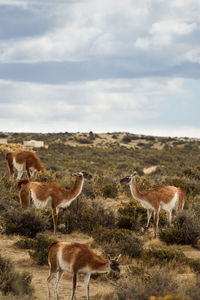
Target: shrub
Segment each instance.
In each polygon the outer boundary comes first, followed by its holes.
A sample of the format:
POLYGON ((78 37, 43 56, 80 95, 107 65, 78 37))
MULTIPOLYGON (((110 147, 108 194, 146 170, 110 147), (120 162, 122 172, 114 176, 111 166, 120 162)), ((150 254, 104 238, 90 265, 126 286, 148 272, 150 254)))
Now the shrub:
POLYGON ((121 142, 126 144, 131 142, 132 140, 131 136, 129 135, 124 135, 122 139, 121 138, 121 142))
POLYGON ((2 294, 7 294, 11 293, 14 295, 21 296, 25 294, 27 294, 31 295, 33 291, 33 289, 31 286, 31 281, 32 279, 30 274, 26 272, 22 273, 21 274, 15 271, 14 268, 13 264, 9 259, 5 258, 1 255, 0 256, 0 290, 4 293, 2 294))
MULTIPOLYGON (((131 201, 131 202, 122 208, 119 208, 118 213, 119 213, 118 224, 117 224, 119 228, 124 228, 136 231, 142 230, 140 229, 146 226, 147 221, 147 213, 146 209, 141 206, 141 205, 134 201, 131 201)), ((166 217, 165 213, 160 213, 160 217, 159 224, 161 226, 165 224, 166 224, 166 217)), ((153 218, 151 218, 151 222, 153 222, 153 218)))
POLYGON ((161 230, 160 235, 160 239, 168 244, 175 244, 173 243, 180 244, 190 244, 195 245, 200 235, 200 225, 198 219, 194 214, 193 212, 188 210, 188 211, 184 210, 178 214, 174 221, 174 227, 172 227, 165 229, 161 230))
POLYGON ((95 192, 96 196, 101 196, 104 198, 113 198, 117 197, 118 193, 118 187, 115 181, 114 182, 111 178, 100 176, 96 176, 94 179, 94 184, 95 192))
POLYGON ((127 255, 132 258, 139 257, 140 257, 143 249, 143 245, 141 241, 134 235, 130 236, 128 236, 121 239, 118 244, 118 252, 119 252, 123 255, 127 255))
POLYGON ((186 295, 190 297, 192 298, 190 299, 195 299, 193 300, 199 299, 200 291, 200 276, 197 276, 194 284, 193 284, 188 287, 187 287, 186 291, 186 295))
POLYGON ((165 249, 149 248, 151 249, 146 249, 142 251, 142 257, 141 257, 144 262, 150 266, 153 266, 157 264, 161 267, 161 265, 166 266, 171 262, 173 262, 173 266, 175 266, 178 264, 184 265, 188 265, 194 272, 199 273, 200 273, 200 260, 186 257, 183 252, 174 250, 175 249, 165 249))
MULTIPOLYGON (((199 183, 196 179, 192 178, 187 178, 189 177, 184 178, 176 176, 174 177, 169 177, 165 182, 166 185, 172 185, 177 187, 181 187, 185 192, 187 196, 189 196, 193 197, 200 193, 200 190, 199 183)), ((183 172, 184 174, 184 171, 183 172)))
POLYGON ((92 140, 89 138, 78 138, 74 139, 77 140, 75 141, 81 144, 91 144, 93 140, 92 140))
POLYGON ((172 294, 170 293, 176 294, 178 286, 177 285, 170 274, 169 274, 168 270, 164 268, 160 268, 156 267, 148 271, 150 277, 146 278, 133 278, 126 282, 124 282, 123 278, 122 280, 119 284, 117 289, 118 299, 121 300, 127 300, 131 299, 138 300, 148 300, 150 296, 154 295, 155 296, 164 296, 167 294, 172 294))
POLYGON ((119 208, 118 213, 119 213, 118 224, 117 224, 119 228, 123 228, 137 231, 141 229, 141 226, 145 226, 147 218, 146 213, 146 209, 145 209, 139 205, 134 201, 131 201, 129 204, 122 208, 119 208))
POLYGON ((104 248, 106 252, 111 252, 111 254, 121 253, 123 255, 127 255, 132 258, 135 257, 140 257, 142 252, 143 246, 142 242, 130 231, 125 229, 109 229, 101 226, 92 232, 92 234, 93 238, 99 243, 104 245, 104 248))
POLYGON ((118 298, 115 292, 112 292, 105 294, 102 295, 102 292, 99 293, 95 295, 96 299, 101 300, 118 300, 118 298))
POLYGON ((187 263, 191 268, 192 270, 193 268, 193 271, 200 274, 200 260, 198 259, 187 258, 187 263))
POLYGON ((124 229, 111 229, 101 226, 99 226, 99 227, 94 230, 93 229, 92 235, 94 238, 98 243, 107 242, 118 242, 123 239, 129 236, 130 237, 132 232, 128 230, 124 229))
POLYGON ((95 202, 90 206, 86 204, 85 203, 86 199, 80 198, 82 199, 79 199, 75 202, 67 209, 62 212, 59 216, 60 218, 60 222, 63 222, 65 225, 65 232, 70 233, 75 230, 80 230, 86 233, 91 234, 92 231, 99 226, 104 226, 110 228, 116 227, 115 226, 115 222, 116 224, 115 218, 112 212, 107 212, 102 208, 104 207, 98 206, 95 202))
POLYGON ((145 249, 142 254, 142 259, 147 263, 151 265, 159 264, 160 265, 166 265, 171 261, 182 263, 185 263, 187 260, 186 256, 181 252, 171 249, 163 249, 151 248, 149 249, 145 249))
POLYGON ((38 234, 35 239, 26 238, 16 243, 17 246, 21 248, 30 249, 32 249, 29 253, 30 256, 37 264, 42 265, 48 264, 48 249, 52 242, 56 241, 52 239, 45 236, 46 235, 38 234))
POLYGON ((17 234, 22 235, 33 238, 39 232, 41 232, 48 228, 49 224, 47 222, 45 218, 40 215, 36 214, 35 210, 31 210, 23 212, 22 211, 22 210, 15 209, 14 207, 10 207, 5 211, 3 212, 2 217, 1 224, 3 228, 3 231, 7 234, 17 234))
POLYGON ((193 300, 188 296, 186 296, 182 294, 174 295, 170 294, 163 297, 159 297, 151 296, 149 300, 193 300))

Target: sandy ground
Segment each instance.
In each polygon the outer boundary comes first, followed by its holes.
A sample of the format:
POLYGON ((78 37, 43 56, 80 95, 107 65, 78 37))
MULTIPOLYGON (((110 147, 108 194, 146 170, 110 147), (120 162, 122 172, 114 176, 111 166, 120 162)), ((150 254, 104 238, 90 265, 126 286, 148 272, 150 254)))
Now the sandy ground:
MULTIPOLYGON (((35 289, 32 300, 33 299, 43 300, 48 299, 46 279, 47 279, 49 272, 48 266, 38 266, 31 260, 27 250, 16 248, 15 243, 21 238, 16 236, 11 236, 1 235, 0 237, 1 253, 6 257, 10 258, 14 263, 16 271, 22 272, 26 271, 32 273, 32 285, 35 289)), ((105 281, 105 279, 100 276, 98 280, 92 279, 90 281, 90 299, 97 299, 95 295, 100 295, 107 294, 113 292, 114 288, 110 281, 105 281)), ((59 300, 66 299, 70 299, 71 294, 72 282, 72 278, 71 274, 65 273, 62 278, 59 285, 59 300)), ((58 235, 57 239, 61 241, 75 241, 91 245, 92 241, 90 237, 86 235, 79 233, 74 233, 71 235, 58 235)), ((78 279, 76 293, 77 299, 86 299, 85 294, 84 277, 80 276, 78 279)), ((16 297, 10 296, 4 296, 0 294, 0 300, 9 300, 16 299, 16 297)), ((100 249, 93 249, 98 255, 102 254, 100 249)), ((55 299, 54 292, 54 288, 52 285, 52 295, 51 300, 55 299)), ((30 299, 30 297, 26 299, 30 299)))
MULTIPOLYGON (((22 272, 26 271, 32 273, 32 285, 35 289, 32 299, 31 297, 19 298, 22 300, 43 300, 48 299, 46 279, 47 279, 49 272, 48 266, 37 266, 31 259, 27 250, 16 248, 15 243, 22 238, 18 236, 13 236, 1 235, 0 238, 1 253, 12 260, 17 271, 22 272)), ((93 300, 101 299, 101 296, 112 293, 115 288, 110 280, 105 278, 105 275, 101 275, 98 279, 90 279, 90 299, 93 300)), ((75 232, 70 235, 59 234, 56 236, 57 240, 64 241, 75 241, 87 244, 93 248, 95 244, 92 238, 82 233, 75 232)), ((72 284, 72 274, 65 273, 59 285, 59 300, 70 299, 72 284)), ((182 251, 186 256, 191 258, 200 259, 200 251, 188 245, 175 245, 170 247, 182 251)), ((151 238, 151 233, 143 237, 144 239, 145 248, 152 247, 162 247, 167 246, 158 239, 151 238)), ((84 278, 79 275, 76 292, 77 299, 86 299, 85 294, 84 278)), ((187 282, 189 278, 194 278, 194 273, 191 273, 190 269, 186 267, 181 274, 178 274, 178 280, 187 282)), ((0 300, 8 300, 19 299, 12 296, 4 296, 0 294, 0 300)), ((102 255, 101 248, 96 247, 94 250, 98 255, 102 255)), ((51 300, 55 299, 53 284, 51 289, 52 295, 51 300)), ((47 232, 48 235, 53 238, 54 236, 51 232, 47 232)), ((122 268, 126 268, 125 264, 122 268)))
POLYGON ((154 172, 155 170, 156 172, 157 166, 150 166, 152 167, 144 168, 143 170, 144 174, 150 174, 154 172))

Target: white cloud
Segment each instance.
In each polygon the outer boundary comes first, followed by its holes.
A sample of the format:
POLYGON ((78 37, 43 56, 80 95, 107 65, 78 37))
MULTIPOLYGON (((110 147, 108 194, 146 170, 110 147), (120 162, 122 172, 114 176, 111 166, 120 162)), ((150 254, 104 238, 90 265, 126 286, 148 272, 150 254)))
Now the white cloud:
POLYGON ((200 46, 195 47, 197 48, 192 49, 187 52, 182 56, 178 59, 181 61, 187 61, 200 64, 200 46))
POLYGON ((193 23, 187 23, 182 21, 174 20, 166 20, 162 21, 159 21, 155 23, 152 24, 147 37, 141 38, 137 38, 135 43, 136 47, 143 49, 146 49, 152 46, 168 46, 173 43, 174 38, 179 35, 181 36, 183 35, 187 35, 191 33, 197 28, 197 24, 193 23))
POLYGON ((151 129, 137 128, 135 129, 138 133, 146 135, 160 136, 173 137, 185 137, 196 138, 200 138, 200 127, 183 126, 181 127, 162 128, 151 129))
MULTIPOLYGON (((200 62, 200 45, 199 41, 200 15, 200 2, 195 0, 176 0, 172 1, 160 0, 151 1, 147 0, 126 0, 122 1, 110 0, 59 0, 55 1, 45 0, 1 0, 0 4, 6 15, 0 19, 0 26, 5 29, 0 32, 0 63, 10 63, 1 66, 1 78, 15 78, 27 81, 33 77, 35 81, 52 82, 69 82, 68 84, 36 84, 29 82, 0 81, 1 96, 0 113, 1 130, 9 130, 9 125, 12 130, 39 131, 60 131, 64 130, 77 131, 89 130, 104 131, 131 131, 134 127, 142 132, 142 127, 136 127, 139 124, 156 121, 160 116, 168 118, 162 111, 168 108, 167 104, 173 102, 172 110, 178 107, 183 99, 193 99, 193 93, 189 94, 184 84, 183 76, 192 76, 182 62, 192 62, 193 66, 197 63, 196 71, 200 62), (168 74, 182 78, 167 78, 168 74), (33 64, 36 62, 51 62, 46 64, 33 64), (20 25, 15 26, 15 20, 20 20, 20 25), (70 82, 71 77, 81 82, 70 82), (54 77, 48 70, 55 70, 54 77), (23 64, 11 64, 14 62, 23 62, 23 64), (66 63, 66 61, 76 61, 76 63, 66 63), (134 75, 134 79, 119 79, 130 78, 134 75), (41 72, 37 78, 37 71, 41 72), (2 6, 9 5, 8 9, 2 6), (100 80, 93 81, 95 77, 100 80)), ((194 133, 194 128, 187 127, 185 135, 194 133)), ((166 135, 163 128, 160 134, 166 135)), ((177 132, 182 132, 181 126, 177 132)))
POLYGON ((21 82, 14 82, 1 80, 0 84, 2 99, 0 106, 0 120, 1 130, 10 131, 14 119, 16 124, 11 131, 15 131, 22 124, 26 123, 28 128, 36 132, 37 126, 41 126, 41 131, 45 131, 44 124, 48 124, 49 131, 53 130, 56 124, 57 131, 65 131, 64 127, 69 127, 71 131, 85 131, 93 127, 95 131, 104 130, 126 130, 132 122, 154 120, 160 115, 159 110, 165 100, 166 95, 183 93, 183 83, 182 79, 153 79, 107 80, 102 80, 83 82, 73 82, 66 85, 45 85, 21 82), (62 129, 60 124, 65 124, 62 129))
MULTIPOLYGON (((107 55, 118 54, 122 51, 132 51, 128 48, 132 43, 129 39, 130 35, 135 35, 136 30, 140 28, 148 15, 148 0, 143 0, 142 4, 135 1, 126 0, 122 2, 99 0, 93 1, 82 1, 64 4, 59 2, 54 11, 52 7, 49 8, 57 24, 51 31, 47 32, 43 35, 14 40, 2 41, 0 44, 0 62, 17 62, 22 61, 26 62, 74 60, 78 60, 85 59, 91 56, 100 55, 107 55)), ((29 8, 31 11, 31 4, 29 8)))
MULTIPOLYGON (((191 42, 186 39, 198 29, 200 21, 200 5, 195 4, 195 1, 184 0, 181 2, 177 0, 169 2, 161 0, 157 0, 150 5, 148 0, 137 1, 125 0, 121 2, 113 0, 108 1, 104 0, 66 1, 57 1, 55 5, 50 1, 19 1, 19 5, 26 4, 26 9, 31 11, 39 4, 44 6, 42 13, 49 14, 54 22, 54 26, 45 31, 45 33, 16 39, 4 40, 0 41, 0 62, 31 62, 54 61, 73 61, 88 60, 93 56, 124 56, 142 58, 143 53, 140 50, 146 50, 150 51, 151 57, 158 59, 163 55, 163 47, 168 47, 165 60, 174 63, 171 52, 178 47, 178 56, 183 56, 186 50, 188 50, 192 47, 191 42), (186 38, 179 48, 179 37, 186 38)), ((7 3, 16 5, 17 1, 11 0, 7 3)))
POLYGON ((0 6, 19 6, 24 8, 28 6, 28 5, 27 1, 23 0, 1 0, 0 2, 0 6))
POLYGON ((169 34, 169 35, 173 34, 182 35, 186 35, 192 32, 197 27, 195 23, 188 24, 188 23, 182 21, 172 20, 163 20, 165 21, 160 21, 153 24, 152 25, 150 30, 150 34, 155 35, 169 34))

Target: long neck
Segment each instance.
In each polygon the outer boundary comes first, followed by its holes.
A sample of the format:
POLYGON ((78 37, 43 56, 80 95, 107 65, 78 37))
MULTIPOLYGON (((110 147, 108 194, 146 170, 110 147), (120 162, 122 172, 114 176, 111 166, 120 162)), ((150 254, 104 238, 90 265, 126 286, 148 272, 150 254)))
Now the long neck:
POLYGON ((77 176, 74 183, 73 183, 72 187, 68 190, 66 190, 67 196, 71 195, 69 196, 71 197, 69 198, 74 199, 79 196, 82 190, 84 182, 84 178, 79 176, 77 176))
POLYGON ((131 193, 134 199, 136 199, 138 201, 143 200, 143 193, 141 192, 140 191, 135 179, 136 178, 132 178, 130 184, 129 183, 130 187, 131 193))
POLYGON ((41 171, 45 172, 47 170, 45 168, 39 159, 36 159, 35 162, 35 167, 37 171, 41 171))
POLYGON ((102 273, 109 271, 110 267, 109 260, 105 259, 103 259, 95 255, 95 256, 91 263, 91 269, 93 272, 97 272, 102 273))

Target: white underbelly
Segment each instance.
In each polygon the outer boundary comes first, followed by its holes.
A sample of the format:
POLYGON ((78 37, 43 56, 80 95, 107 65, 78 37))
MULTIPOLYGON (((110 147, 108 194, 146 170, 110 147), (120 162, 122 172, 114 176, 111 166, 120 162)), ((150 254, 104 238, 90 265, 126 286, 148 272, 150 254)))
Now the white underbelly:
POLYGON ((25 171, 25 163, 21 164, 17 163, 15 157, 13 160, 13 164, 15 168, 18 172, 22 172, 25 171))
POLYGON ((176 208, 178 204, 178 192, 176 192, 174 196, 170 202, 169 203, 165 203, 161 202, 160 204, 160 208, 167 211, 171 210, 176 209, 176 208))
POLYGON ((143 201, 139 199, 135 199, 146 209, 154 210, 154 208, 151 204, 146 201, 143 201))
POLYGON ((69 263, 63 260, 62 257, 62 249, 60 249, 57 254, 57 258, 59 266, 59 267, 61 270, 66 271, 70 273, 73 273, 73 262, 69 263))
POLYGON ((65 200, 56 207, 60 208, 65 208, 69 207, 71 203, 72 203, 75 198, 70 200, 65 200))
POLYGON ((50 208, 51 206, 51 197, 49 197, 45 200, 41 201, 42 200, 37 199, 36 195, 33 190, 30 190, 31 196, 31 198, 36 208, 50 208))

